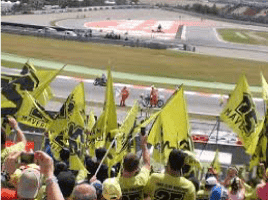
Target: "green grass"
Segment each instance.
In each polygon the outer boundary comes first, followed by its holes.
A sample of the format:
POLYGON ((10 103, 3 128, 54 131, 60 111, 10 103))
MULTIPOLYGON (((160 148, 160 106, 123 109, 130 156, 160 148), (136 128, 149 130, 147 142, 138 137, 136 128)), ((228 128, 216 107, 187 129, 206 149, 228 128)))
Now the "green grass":
MULTIPOLYGON (((90 43, 85 43, 73 41, 65 41, 46 38, 8 34, 1 33, 1 46, 2 52, 10 53, 29 57, 62 62, 68 64, 81 65, 90 68, 106 69, 110 59, 113 66, 112 70, 114 71, 148 75, 153 76, 160 76, 174 78, 179 78, 204 81, 231 83, 236 83, 241 73, 246 74, 248 81, 250 85, 260 85, 260 71, 262 71, 265 77, 268 77, 268 63, 248 60, 201 55, 191 53, 162 50, 154 50, 142 48, 134 48, 111 45, 107 45, 90 43)), ((65 74, 69 75, 88 78, 90 76, 83 74, 65 74)), ((174 89, 174 85, 159 84, 159 85, 174 89)), ((2 61, 2 66, 7 66, 12 67, 13 64, 8 64, 2 61)), ((200 90, 206 92, 207 90, 196 88, 187 88, 193 90, 200 90)), ((120 82, 133 83, 132 81, 123 80, 123 76, 120 82)), ((140 82, 138 84, 150 85, 152 83, 140 82)))
POLYGON ((256 32, 256 34, 262 37, 267 39, 268 41, 268 32, 256 32))
POLYGON ((223 40, 236 43, 250 44, 255 45, 261 45, 268 46, 268 32, 262 32, 249 30, 243 29, 217 29, 218 33, 220 34, 223 39, 223 40), (246 37, 241 37, 241 35, 244 36, 246 37))

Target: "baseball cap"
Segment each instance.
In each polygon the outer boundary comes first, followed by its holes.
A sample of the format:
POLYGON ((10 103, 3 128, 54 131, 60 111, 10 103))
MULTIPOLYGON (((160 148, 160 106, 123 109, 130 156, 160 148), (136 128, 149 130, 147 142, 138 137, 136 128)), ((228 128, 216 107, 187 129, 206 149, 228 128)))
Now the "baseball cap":
POLYGON ((233 165, 229 167, 228 170, 229 171, 230 170, 234 170, 237 174, 238 172, 238 170, 236 166, 233 165))
POLYGON ((210 177, 206 179, 205 185, 208 186, 212 186, 217 184, 217 179, 214 177, 210 177))
POLYGON ((97 195, 102 194, 103 186, 101 182, 102 181, 97 180, 91 183, 91 185, 95 187, 97 195))
POLYGON ((39 170, 32 168, 26 168, 22 173, 19 180, 18 185, 17 192, 19 197, 22 198, 35 198, 37 195, 40 187, 41 177, 39 170))
POLYGON ((110 178, 106 179, 103 183, 103 190, 102 194, 103 196, 106 200, 115 199, 120 199, 122 195, 121 189, 119 184, 118 179, 114 178, 110 178))

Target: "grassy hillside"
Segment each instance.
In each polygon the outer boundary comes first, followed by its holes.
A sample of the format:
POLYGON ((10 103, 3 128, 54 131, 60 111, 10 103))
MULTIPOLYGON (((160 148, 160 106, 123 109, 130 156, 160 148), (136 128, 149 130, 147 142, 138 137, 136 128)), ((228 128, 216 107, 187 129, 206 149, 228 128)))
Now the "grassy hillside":
MULTIPOLYGON (((106 45, 90 43, 85 43, 72 41, 52 40, 54 39, 9 34, 1 33, 1 47, 3 52, 26 56, 30 58, 37 58, 58 61, 69 64, 81 65, 90 68, 94 68, 105 69, 110 59, 114 65, 113 70, 115 71, 166 77, 198 80, 215 82, 236 83, 240 74, 245 73, 248 79, 250 85, 260 85, 260 71, 262 71, 265 77, 268 77, 268 63, 249 60, 226 58, 212 56, 208 56, 190 53, 161 50, 154 50, 142 48, 134 48, 110 45, 106 45)), ((1 65, 6 65, 3 61, 1 65)))

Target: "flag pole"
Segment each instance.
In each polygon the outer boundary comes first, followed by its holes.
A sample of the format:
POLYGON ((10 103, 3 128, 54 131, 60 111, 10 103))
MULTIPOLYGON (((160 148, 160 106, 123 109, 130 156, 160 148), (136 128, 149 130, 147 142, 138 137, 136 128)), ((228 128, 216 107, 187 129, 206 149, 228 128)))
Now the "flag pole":
POLYGON ((215 117, 217 118, 217 131, 216 144, 218 150, 218 138, 220 126, 220 120, 219 116, 215 117))
POLYGON ((266 103, 264 99, 263 98, 264 108, 264 115, 266 115, 266 103))
POLYGON ((108 155, 108 154, 112 147, 115 142, 115 138, 114 138, 109 147, 106 153, 102 159, 94 175, 95 177, 99 171, 101 166, 108 155))
MULTIPOLYGON (((214 131, 214 130, 217 125, 218 121, 217 119, 216 123, 213 128, 210 134, 209 135, 208 142, 206 143, 205 144, 203 147, 202 151, 200 152, 199 159, 201 159, 201 156, 208 143, 211 136, 214 131)), ((216 137, 216 139, 217 139, 217 138, 216 137)))

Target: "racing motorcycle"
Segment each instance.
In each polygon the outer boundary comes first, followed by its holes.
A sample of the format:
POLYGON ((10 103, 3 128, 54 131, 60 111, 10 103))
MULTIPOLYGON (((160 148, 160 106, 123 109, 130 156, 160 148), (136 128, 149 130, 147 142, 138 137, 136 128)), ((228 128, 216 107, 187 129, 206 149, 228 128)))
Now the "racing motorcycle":
MULTIPOLYGON (((143 94, 141 95, 140 96, 140 101, 143 107, 150 107, 150 95, 148 94, 144 96, 143 94)), ((160 108, 164 105, 164 97, 161 95, 159 95, 158 98, 157 107, 160 108)))
POLYGON ((102 86, 106 86, 106 84, 107 80, 105 80, 102 78, 97 77, 94 81, 93 84, 94 86, 98 86, 98 85, 102 86))

